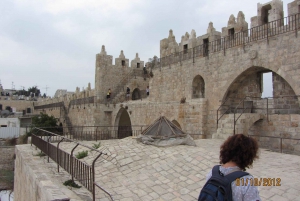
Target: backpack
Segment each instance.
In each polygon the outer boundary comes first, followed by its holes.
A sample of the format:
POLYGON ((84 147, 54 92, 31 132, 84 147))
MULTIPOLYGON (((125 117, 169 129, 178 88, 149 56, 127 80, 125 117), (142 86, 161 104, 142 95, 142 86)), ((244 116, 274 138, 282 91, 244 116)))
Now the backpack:
POLYGON ((249 175, 249 173, 242 171, 236 171, 224 176, 219 170, 220 165, 217 165, 213 167, 212 172, 212 176, 206 183, 202 189, 199 196, 198 201, 232 201, 232 194, 231 183, 237 179, 246 175, 249 175))

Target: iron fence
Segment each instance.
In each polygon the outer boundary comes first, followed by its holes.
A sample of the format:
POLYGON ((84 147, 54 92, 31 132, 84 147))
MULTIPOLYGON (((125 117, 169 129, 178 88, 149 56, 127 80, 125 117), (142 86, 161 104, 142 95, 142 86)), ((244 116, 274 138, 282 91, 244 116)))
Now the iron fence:
MULTIPOLYGON (((94 141, 103 140, 116 139, 120 139, 131 136, 137 136, 148 126, 144 125, 133 125, 129 126, 83 126, 61 127, 54 127, 56 128, 51 127, 47 128, 48 127, 39 128, 41 129, 48 130, 56 134, 56 135, 65 137, 70 139, 82 141, 94 141)), ((56 140, 57 136, 54 136, 51 138, 56 140)))
POLYGON ((291 153, 295 154, 300 155, 300 153, 299 152, 295 152, 293 147, 286 146, 289 144, 293 144, 291 143, 286 143, 287 145, 284 144, 284 141, 298 141, 298 145, 300 140, 299 138, 290 138, 278 136, 270 136, 252 135, 248 135, 248 137, 252 137, 256 139, 260 144, 261 147, 265 148, 270 149, 273 151, 278 151, 282 153, 291 153), (262 138, 266 138, 268 139, 267 141, 260 139, 262 138), (276 143, 278 145, 269 145, 272 143, 276 143), (274 141, 275 140, 277 141, 274 141))
POLYGON ((48 131, 36 127, 36 134, 32 134, 32 138, 31 145, 34 145, 47 155, 49 163, 49 158, 50 158, 57 163, 57 169, 59 173, 59 167, 61 167, 67 171, 72 177, 72 180, 76 179, 79 182, 90 191, 93 195, 93 201, 95 201, 95 188, 96 186, 102 190, 110 196, 111 200, 113 200, 110 194, 105 190, 95 183, 95 163, 100 156, 105 154, 101 152, 101 151, 80 143, 48 131), (98 152, 98 156, 93 160, 92 165, 87 164, 73 156, 74 150, 80 145, 93 151, 98 152), (64 141, 74 142, 76 144, 72 149, 71 153, 67 153, 59 148, 59 144, 64 141), (57 145, 52 144, 53 141, 58 141, 57 145))
MULTIPOLYGON (((242 99, 230 98, 225 99, 221 104, 217 110, 217 129, 220 119, 226 114, 233 114, 238 116, 238 118, 234 118, 234 127, 239 117, 244 113, 265 113, 268 121, 270 114, 300 114, 300 103, 299 99, 300 95, 286 95, 288 96, 268 97, 263 98, 259 97, 255 97, 247 96, 242 99)), ((235 133, 235 128, 234 131, 235 133)))
POLYGON ((242 46, 244 47, 247 44, 256 41, 267 39, 267 42, 269 42, 269 38, 278 35, 294 31, 297 38, 297 31, 300 26, 300 13, 298 13, 293 15, 258 26, 224 37, 213 41, 208 42, 190 49, 182 50, 184 51, 174 53, 170 55, 158 59, 156 63, 156 67, 163 67, 168 66, 175 63, 180 63, 185 60, 193 59, 193 63, 195 58, 200 57, 208 57, 211 53, 223 51, 225 55, 225 50, 233 47, 242 46))
POLYGON ((34 109, 36 110, 40 109, 38 110, 42 109, 55 108, 59 108, 63 106, 64 104, 64 102, 56 102, 58 103, 53 103, 44 105, 34 106, 34 109))

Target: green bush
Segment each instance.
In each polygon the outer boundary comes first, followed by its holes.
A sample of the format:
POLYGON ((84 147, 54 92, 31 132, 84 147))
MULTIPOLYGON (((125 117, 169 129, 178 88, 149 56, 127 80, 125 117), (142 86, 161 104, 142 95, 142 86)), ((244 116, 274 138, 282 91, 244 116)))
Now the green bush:
POLYGON ((91 146, 95 149, 97 149, 101 146, 101 142, 97 143, 99 144, 93 144, 93 146, 91 146))
POLYGON ((70 186, 76 188, 80 188, 82 187, 77 184, 72 180, 68 180, 64 182, 63 185, 68 186, 70 186))
POLYGON ((6 189, 12 190, 14 185, 14 171, 10 170, 0 170, 0 181, 4 183, 3 184, 8 188, 6 189))
POLYGON ((88 155, 88 151, 83 151, 79 152, 75 155, 77 159, 81 159, 87 156, 88 155))

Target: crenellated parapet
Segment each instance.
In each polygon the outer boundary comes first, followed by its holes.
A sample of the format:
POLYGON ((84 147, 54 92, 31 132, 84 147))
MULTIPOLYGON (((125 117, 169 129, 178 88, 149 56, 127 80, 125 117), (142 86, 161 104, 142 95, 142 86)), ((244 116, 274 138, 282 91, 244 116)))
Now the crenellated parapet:
POLYGON ((209 42, 217 40, 221 38, 221 32, 217 31, 216 30, 214 27, 212 22, 210 22, 208 27, 207 29, 207 33, 201 36, 197 37, 197 46, 202 45, 208 44, 209 42))
POLYGON ((143 69, 144 65, 144 61, 141 61, 139 57, 139 55, 140 54, 136 53, 136 57, 131 61, 131 68, 135 69, 135 68, 139 69, 143 69))
POLYGON ((163 57, 174 53, 179 52, 179 48, 178 43, 177 44, 174 34, 173 36, 173 31, 174 30, 170 29, 168 38, 165 38, 160 41, 160 53, 161 57, 163 57))
POLYGON ((100 53, 96 55, 95 78, 95 90, 94 94, 97 96, 98 102, 104 101, 109 90, 112 92, 112 96, 116 95, 116 91, 119 91, 122 86, 121 86, 120 82, 130 78, 134 71, 142 71, 144 66, 144 62, 139 57, 138 53, 136 53, 135 58, 131 62, 126 57, 123 50, 121 50, 119 57, 115 58, 115 65, 112 64, 113 56, 107 55, 104 44, 100 53))
MULTIPOLYGON (((273 0, 265 4, 257 3, 257 16, 252 17, 251 20, 251 28, 269 23, 269 22, 281 19, 284 17, 283 6, 283 2, 280 0, 273 0)), ((284 21, 283 20, 281 24, 276 24, 276 26, 283 26, 284 21)))
POLYGON ((181 37, 181 43, 179 43, 179 51, 184 51, 188 49, 193 48, 197 46, 197 41, 196 34, 195 30, 192 30, 190 35, 187 31, 186 34, 181 37))
POLYGON ((222 37, 232 36, 236 33, 238 33, 244 31, 245 31, 245 36, 249 35, 248 34, 248 32, 246 32, 248 29, 248 24, 245 20, 245 16, 243 12, 241 11, 239 11, 239 12, 236 19, 233 13, 229 18, 228 22, 227 27, 223 27, 222 30, 222 37))

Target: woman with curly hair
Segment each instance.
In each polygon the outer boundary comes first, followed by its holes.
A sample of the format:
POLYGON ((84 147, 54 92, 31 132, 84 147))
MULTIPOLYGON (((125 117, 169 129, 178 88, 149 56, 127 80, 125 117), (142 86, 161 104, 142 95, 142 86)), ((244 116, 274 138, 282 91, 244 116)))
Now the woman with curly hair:
MULTIPOLYGON (((220 147, 220 166, 218 166, 218 172, 222 177, 216 176, 223 179, 227 175, 229 176, 230 173, 238 171, 244 171, 248 168, 252 166, 254 160, 258 158, 258 143, 254 138, 248 137, 242 134, 238 134, 229 137, 220 147)), ((234 180, 231 184, 231 192, 230 192, 233 201, 261 201, 257 187, 251 182, 243 183, 243 185, 236 185, 239 183, 234 180)), ((243 181, 253 181, 253 176, 249 174, 245 175, 245 172, 240 172, 243 176, 239 179, 243 181)), ((212 169, 208 174, 206 178, 208 182, 212 176, 214 177, 212 169)), ((205 187, 204 185, 199 197, 199 201, 202 192, 205 187)), ((213 168, 217 170, 217 167, 213 168)))

